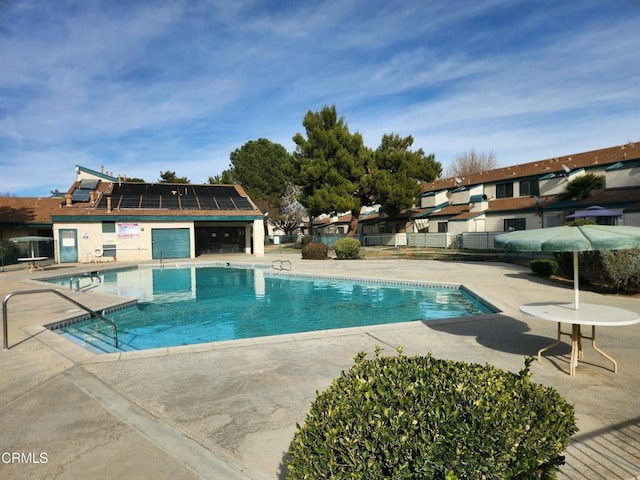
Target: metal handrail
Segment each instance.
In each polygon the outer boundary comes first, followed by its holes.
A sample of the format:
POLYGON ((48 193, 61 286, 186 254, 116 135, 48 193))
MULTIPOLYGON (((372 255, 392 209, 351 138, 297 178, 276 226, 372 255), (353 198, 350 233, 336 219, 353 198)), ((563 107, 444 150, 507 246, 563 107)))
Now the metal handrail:
POLYGON ((8 342, 8 329, 7 306, 8 300, 14 296, 20 295, 44 293, 53 293, 66 300, 89 313, 90 315, 106 322, 112 327, 114 339, 115 348, 118 348, 118 336, 117 327, 115 323, 99 313, 94 311, 59 291, 54 289, 39 289, 35 290, 27 290, 11 292, 4 298, 2 307, 3 319, 3 344, 4 350, 9 349, 8 342))
POLYGON ((69 285, 70 290, 73 290, 73 286, 75 279, 77 286, 76 291, 81 291, 80 283, 81 278, 90 278, 92 283, 85 287, 81 287, 85 289, 83 290, 87 290, 90 288, 95 288, 99 286, 102 282, 102 280, 100 276, 94 273, 85 274, 78 276, 73 276, 70 278, 69 285), (98 279, 98 284, 94 286, 94 279, 98 279))
POLYGON ((281 260, 280 259, 272 261, 272 267, 273 269, 281 271, 286 270, 291 271, 291 261, 289 260, 281 260), (285 264, 288 264, 288 268, 285 268, 285 264))

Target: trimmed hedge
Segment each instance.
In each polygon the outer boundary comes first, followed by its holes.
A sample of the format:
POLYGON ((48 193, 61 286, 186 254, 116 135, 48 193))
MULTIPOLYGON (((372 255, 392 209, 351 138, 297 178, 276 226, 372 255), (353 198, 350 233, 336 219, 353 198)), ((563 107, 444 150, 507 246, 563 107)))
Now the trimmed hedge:
POLYGON ((539 259, 530 261, 530 267, 533 272, 540 275, 549 276, 556 274, 558 271, 558 264, 556 261, 547 259, 539 259))
POLYGON ((393 478, 398 479, 553 479, 564 459, 561 453, 567 447, 570 436, 577 431, 573 408, 554 389, 530 382, 530 357, 525 362, 525 368, 517 374, 482 365, 436 359, 430 355, 413 357, 398 356, 382 357, 378 348, 375 359, 367 361, 365 352, 357 355, 353 367, 334 380, 332 386, 317 395, 303 426, 299 425, 289 449, 288 479, 338 478, 363 479, 393 478))
POLYGON ((558 273, 569 279, 573 279, 573 258, 572 253, 566 252, 557 252, 553 254, 558 266, 557 274, 558 273))
POLYGON ((350 237, 346 237, 339 240, 334 244, 334 250, 338 259, 360 259, 360 241, 354 238, 350 237))
POLYGON ((629 249, 625 250, 617 250, 584 252, 580 254, 579 259, 580 274, 587 282, 604 286, 612 291, 625 292, 635 292, 640 291, 640 250, 636 249, 629 249))
MULTIPOLYGON (((625 250, 591 251, 579 253, 579 268, 580 280, 587 283, 599 285, 613 292, 640 292, 640 249, 627 249, 625 250)), ((568 278, 573 279, 573 262, 571 253, 555 253, 555 257, 558 263, 558 272, 568 278)))
POLYGON ((328 253, 329 249, 327 245, 322 243, 310 242, 303 246, 302 251, 302 259, 323 260, 328 258, 328 253))

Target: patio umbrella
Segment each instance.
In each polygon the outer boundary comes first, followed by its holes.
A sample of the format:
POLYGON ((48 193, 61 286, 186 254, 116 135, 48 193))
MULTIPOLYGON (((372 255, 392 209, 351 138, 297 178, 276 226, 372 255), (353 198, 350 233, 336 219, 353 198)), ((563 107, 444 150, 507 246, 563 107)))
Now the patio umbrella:
POLYGON ((574 288, 574 309, 579 310, 579 286, 578 263, 578 252, 585 251, 614 250, 640 248, 640 227, 597 225, 585 225, 581 226, 561 226, 541 229, 527 230, 522 230, 495 236, 495 246, 514 251, 567 252, 573 252, 574 288))
POLYGON ((599 206, 592 206, 583 210, 579 210, 572 214, 567 216, 567 218, 585 218, 608 217, 620 217, 623 215, 621 210, 612 210, 599 206))
POLYGON ((9 239, 11 241, 15 243, 29 243, 31 256, 33 258, 35 258, 35 247, 34 249, 35 244, 40 242, 47 241, 51 241, 55 240, 51 237, 39 236, 24 236, 20 237, 16 237, 9 239))

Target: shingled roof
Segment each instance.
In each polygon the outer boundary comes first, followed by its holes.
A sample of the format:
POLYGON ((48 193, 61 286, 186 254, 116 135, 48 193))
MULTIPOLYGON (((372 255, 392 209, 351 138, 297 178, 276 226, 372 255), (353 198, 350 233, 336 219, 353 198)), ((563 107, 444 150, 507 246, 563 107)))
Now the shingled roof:
POLYGON ((629 143, 624 145, 575 154, 495 169, 467 175, 460 179, 462 183, 456 182, 456 177, 441 178, 425 183, 423 189, 424 193, 465 186, 504 181, 511 179, 542 176, 551 173, 563 171, 563 165, 572 170, 583 168, 587 169, 604 165, 609 165, 630 160, 640 159, 640 144, 629 143))
POLYGON ((14 225, 37 226, 52 226, 51 215, 58 213, 61 209, 62 199, 49 197, 45 198, 21 197, 0 197, 0 224, 6 226, 14 225))

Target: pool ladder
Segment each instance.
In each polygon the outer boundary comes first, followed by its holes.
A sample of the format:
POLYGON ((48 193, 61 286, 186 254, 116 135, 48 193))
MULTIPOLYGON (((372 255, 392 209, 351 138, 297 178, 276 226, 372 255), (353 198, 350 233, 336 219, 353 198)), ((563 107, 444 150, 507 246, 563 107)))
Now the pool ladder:
POLYGON ((272 268, 279 271, 286 270, 291 271, 291 261, 287 260, 274 260, 272 263, 272 268))
POLYGON ((89 272, 78 276, 74 276, 70 278, 69 285, 70 290, 74 290, 74 284, 75 286, 75 291, 86 291, 93 288, 97 288, 102 282, 101 277, 95 272, 89 272), (84 278, 91 278, 91 283, 82 287, 80 285, 80 281, 84 278), (98 279, 97 280, 97 284, 94 285, 94 280, 98 279))
POLYGON ((8 318, 7 305, 9 299, 15 296, 22 295, 46 293, 52 293, 64 299, 89 313, 92 319, 94 317, 107 323, 112 327, 115 348, 118 348, 118 333, 116 324, 101 314, 92 310, 84 305, 80 303, 59 291, 54 289, 37 289, 35 290, 27 290, 11 292, 4 298, 2 307, 3 319, 3 344, 4 350, 8 350, 8 318))

